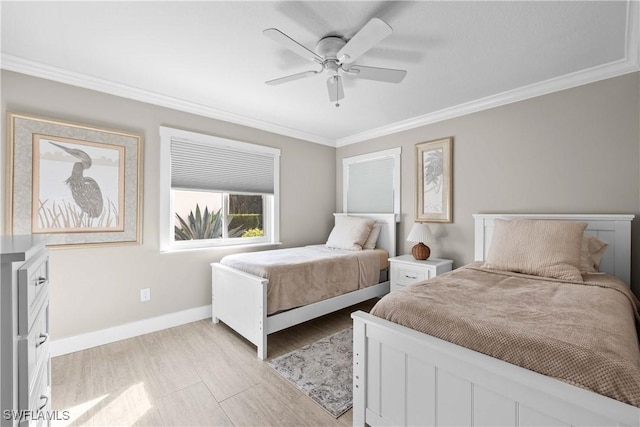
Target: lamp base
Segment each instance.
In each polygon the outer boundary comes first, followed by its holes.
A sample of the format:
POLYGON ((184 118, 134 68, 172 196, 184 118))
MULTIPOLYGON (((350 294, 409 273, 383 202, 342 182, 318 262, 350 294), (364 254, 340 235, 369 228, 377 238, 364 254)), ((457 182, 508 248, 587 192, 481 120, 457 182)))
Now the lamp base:
POLYGON ((413 257, 417 260, 425 260, 429 258, 431 252, 429 247, 420 242, 412 247, 412 253, 413 257))

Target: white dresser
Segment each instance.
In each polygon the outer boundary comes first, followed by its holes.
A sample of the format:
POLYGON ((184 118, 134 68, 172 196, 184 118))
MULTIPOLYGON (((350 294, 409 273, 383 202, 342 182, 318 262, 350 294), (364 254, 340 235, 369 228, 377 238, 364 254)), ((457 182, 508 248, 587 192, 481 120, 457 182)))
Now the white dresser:
POLYGON ((411 255, 402 255, 389 259, 391 276, 390 283, 390 291, 392 292, 399 289, 404 286, 430 279, 438 275, 452 270, 453 261, 445 259, 432 258, 425 260, 417 260, 411 255))
POLYGON ((47 414, 51 412, 50 401, 51 382, 49 344, 49 271, 48 252, 45 246, 46 240, 43 236, 3 236, 0 241, 1 280, 0 299, 0 384, 1 420, 2 426, 31 425, 48 425, 47 414))

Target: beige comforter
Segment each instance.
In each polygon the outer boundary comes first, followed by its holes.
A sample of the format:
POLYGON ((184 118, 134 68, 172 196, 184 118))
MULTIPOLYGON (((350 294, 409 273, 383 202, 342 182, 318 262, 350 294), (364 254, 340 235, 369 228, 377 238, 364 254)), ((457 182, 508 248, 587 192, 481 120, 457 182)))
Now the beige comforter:
POLYGON ((617 279, 604 275, 587 275, 584 283, 562 281, 480 268, 481 263, 475 263, 432 279, 387 295, 370 311, 374 315, 431 335, 635 406, 640 408, 640 355, 635 323, 638 316, 638 302, 634 295, 617 279))
POLYGON ((232 255, 224 257, 220 262, 224 265, 270 280, 267 286, 267 302, 268 314, 309 304, 367 287, 378 283, 383 259, 387 258, 386 252, 379 250, 352 251, 327 248, 323 245, 310 246, 232 255))

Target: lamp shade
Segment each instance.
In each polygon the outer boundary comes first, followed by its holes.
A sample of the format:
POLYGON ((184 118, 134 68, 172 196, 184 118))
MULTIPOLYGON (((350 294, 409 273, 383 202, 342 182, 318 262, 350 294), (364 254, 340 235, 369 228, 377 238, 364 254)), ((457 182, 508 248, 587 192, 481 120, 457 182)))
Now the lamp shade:
POLYGON ((407 238, 407 241, 412 242, 419 242, 423 243, 428 242, 432 242, 435 240, 433 235, 427 223, 414 223, 407 238))
POLYGON ((412 249, 412 254, 415 259, 420 260, 425 260, 429 258, 431 251, 429 247, 424 244, 424 242, 433 242, 434 237, 429 227, 426 223, 414 223, 407 238, 407 241, 414 242, 418 242, 412 249))

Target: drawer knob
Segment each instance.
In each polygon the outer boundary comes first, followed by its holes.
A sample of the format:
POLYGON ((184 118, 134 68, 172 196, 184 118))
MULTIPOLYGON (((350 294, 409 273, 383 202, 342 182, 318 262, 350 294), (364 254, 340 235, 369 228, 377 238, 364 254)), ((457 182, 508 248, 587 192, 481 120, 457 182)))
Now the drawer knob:
POLYGON ((41 333, 38 338, 38 341, 35 346, 36 348, 40 346, 45 343, 48 339, 49 338, 49 334, 47 333, 41 333))
POLYGON ((35 286, 39 286, 45 284, 47 281, 48 280, 44 277, 40 276, 35 282, 35 286))
POLYGON ((42 411, 47 405, 49 400, 49 397, 45 395, 41 395, 40 398, 41 401, 44 400, 44 402, 38 409, 38 411, 42 411))
POLYGON ((415 276, 405 275, 406 278, 413 279, 417 279, 417 276, 415 276))

